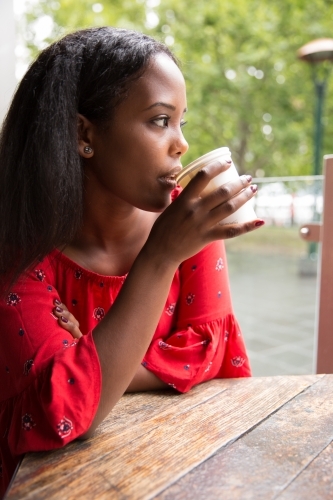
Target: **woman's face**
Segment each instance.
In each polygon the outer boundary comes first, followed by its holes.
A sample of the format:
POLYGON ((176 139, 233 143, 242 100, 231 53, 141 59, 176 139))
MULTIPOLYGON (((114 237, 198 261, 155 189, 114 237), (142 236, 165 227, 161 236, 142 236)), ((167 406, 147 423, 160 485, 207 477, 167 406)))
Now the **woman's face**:
POLYGON ((128 95, 117 107, 109 127, 104 132, 94 126, 90 144, 94 151, 93 157, 85 162, 85 173, 89 186, 104 192, 108 200, 119 204, 120 200, 141 209, 160 212, 170 203, 170 194, 176 185, 175 176, 181 171, 181 156, 188 150, 188 145, 183 135, 182 128, 186 106, 186 94, 184 78, 176 64, 165 54, 161 53, 154 57, 143 75, 131 85, 128 95))

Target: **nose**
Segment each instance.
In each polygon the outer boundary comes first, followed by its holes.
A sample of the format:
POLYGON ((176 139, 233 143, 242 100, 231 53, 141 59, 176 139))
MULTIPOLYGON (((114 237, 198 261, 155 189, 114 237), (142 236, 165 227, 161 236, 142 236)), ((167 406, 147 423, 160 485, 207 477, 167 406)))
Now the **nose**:
POLYGON ((179 129, 179 130, 175 139, 174 144, 174 150, 176 155, 180 157, 186 153, 189 147, 189 146, 183 134, 182 129, 179 129))

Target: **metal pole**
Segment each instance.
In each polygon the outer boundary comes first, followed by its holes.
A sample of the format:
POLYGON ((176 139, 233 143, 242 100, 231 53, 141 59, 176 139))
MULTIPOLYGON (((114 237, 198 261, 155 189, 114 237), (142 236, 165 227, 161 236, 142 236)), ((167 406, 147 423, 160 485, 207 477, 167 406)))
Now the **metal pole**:
MULTIPOLYGON (((315 176, 321 174, 322 152, 323 126, 322 119, 324 98, 325 96, 327 77, 323 80, 319 80, 314 72, 314 78, 313 76, 314 83, 316 100, 314 118, 314 154, 313 173, 315 176)), ((314 196, 313 219, 315 222, 319 221, 319 215, 317 211, 317 206, 318 186, 314 185, 314 196)), ((318 244, 314 242, 309 243, 308 251, 309 257, 315 260, 317 259, 318 249, 318 244)))
POLYGON ((322 118, 323 104, 325 95, 326 85, 326 80, 320 81, 316 79, 314 81, 316 97, 315 121, 314 140, 314 175, 319 175, 321 170, 322 156, 321 152, 322 146, 323 129, 322 118))

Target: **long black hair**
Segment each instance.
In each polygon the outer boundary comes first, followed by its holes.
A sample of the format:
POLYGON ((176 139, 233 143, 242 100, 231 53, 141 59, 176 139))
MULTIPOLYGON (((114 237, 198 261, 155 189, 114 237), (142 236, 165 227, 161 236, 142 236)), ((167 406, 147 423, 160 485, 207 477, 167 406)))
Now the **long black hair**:
POLYGON ((131 82, 143 73, 152 57, 158 53, 164 52, 177 63, 176 59, 165 45, 141 33, 108 27, 81 30, 68 35, 46 48, 30 67, 17 89, 2 128, 0 139, 0 277, 6 277, 6 282, 13 283, 21 273, 50 252, 54 248, 69 243, 75 236, 82 222, 83 198, 83 164, 78 152, 77 113, 81 114, 97 125, 107 124, 112 117, 112 112, 119 102, 125 98, 131 82))

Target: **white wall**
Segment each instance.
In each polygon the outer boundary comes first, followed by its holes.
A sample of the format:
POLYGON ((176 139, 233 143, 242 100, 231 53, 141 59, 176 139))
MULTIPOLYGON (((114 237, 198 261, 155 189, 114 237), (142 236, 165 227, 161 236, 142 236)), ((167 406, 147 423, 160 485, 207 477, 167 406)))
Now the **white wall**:
POLYGON ((15 25, 13 4, 13 0, 0 0, 0 124, 4 117, 16 86, 15 69, 15 25))

